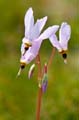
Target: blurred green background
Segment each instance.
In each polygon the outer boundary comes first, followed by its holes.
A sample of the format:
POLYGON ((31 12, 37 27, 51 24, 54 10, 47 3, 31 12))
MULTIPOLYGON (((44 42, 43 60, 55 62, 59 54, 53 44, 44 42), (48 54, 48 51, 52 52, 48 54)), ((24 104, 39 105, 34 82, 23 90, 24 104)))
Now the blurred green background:
MULTIPOLYGON (((50 69, 49 72, 49 80, 47 92, 43 95, 41 113, 41 120, 79 120, 79 8, 79 1, 77 0, 0 0, 0 120, 35 120, 36 110, 37 94, 38 90, 37 79, 37 67, 36 69, 33 78, 30 80, 28 80, 28 71, 30 66, 33 62, 25 68, 25 69, 21 75, 18 79, 16 79, 16 75, 18 71, 19 68, 20 50, 21 41, 24 35, 24 17, 26 10, 30 7, 32 7, 34 11, 34 15, 35 19, 45 16, 48 16, 48 20, 46 25, 45 28, 49 26, 50 25, 57 24, 61 25, 60 24, 64 21, 68 22, 71 26, 72 32, 71 36, 71 40, 69 42, 68 60, 68 64, 66 66, 63 62, 63 60, 61 56, 57 51, 50 69)), ((47 40, 42 44, 41 48, 41 52, 40 50, 42 65, 47 61, 51 53, 52 47, 49 41, 47 40)))

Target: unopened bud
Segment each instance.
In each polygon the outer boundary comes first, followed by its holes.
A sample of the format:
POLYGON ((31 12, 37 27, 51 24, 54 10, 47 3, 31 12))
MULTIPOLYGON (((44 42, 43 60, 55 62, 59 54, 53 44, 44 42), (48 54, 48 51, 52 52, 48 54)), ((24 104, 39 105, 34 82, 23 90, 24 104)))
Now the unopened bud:
POLYGON ((28 73, 28 78, 30 79, 33 75, 35 68, 35 64, 33 64, 30 68, 29 72, 28 73))

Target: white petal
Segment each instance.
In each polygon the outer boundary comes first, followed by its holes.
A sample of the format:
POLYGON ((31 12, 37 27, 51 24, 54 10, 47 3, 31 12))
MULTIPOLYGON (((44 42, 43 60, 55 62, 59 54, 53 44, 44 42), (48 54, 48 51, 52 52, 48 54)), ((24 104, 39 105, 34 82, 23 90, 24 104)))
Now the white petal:
POLYGON ((25 25, 25 37, 29 39, 30 39, 30 34, 32 26, 33 28, 34 22, 33 12, 32 8, 29 8, 25 15, 24 21, 25 25))
POLYGON ((47 20, 47 16, 41 19, 38 19, 35 25, 38 25, 39 31, 40 33, 42 31, 43 27, 44 27, 47 20))
POLYGON ((45 39, 49 38, 52 34, 55 34, 59 27, 58 25, 54 25, 54 26, 49 27, 40 35, 38 39, 45 39))
POLYGON ((61 27, 59 33, 59 41, 63 49, 66 50, 67 49, 67 45, 70 38, 71 33, 71 29, 70 25, 69 25, 65 22, 64 21, 61 25, 61 27))
POLYGON ((35 25, 31 28, 31 32, 30 37, 32 40, 36 39, 40 34, 40 33, 42 30, 47 20, 47 17, 45 17, 41 19, 38 19, 35 25))
POLYGON ((62 47, 61 47, 56 35, 54 34, 52 34, 52 35, 49 39, 52 45, 57 48, 57 49, 60 53, 62 51, 62 47))
POLYGON ((31 29, 30 38, 32 41, 38 37, 39 35, 39 29, 38 24, 35 24, 31 29))

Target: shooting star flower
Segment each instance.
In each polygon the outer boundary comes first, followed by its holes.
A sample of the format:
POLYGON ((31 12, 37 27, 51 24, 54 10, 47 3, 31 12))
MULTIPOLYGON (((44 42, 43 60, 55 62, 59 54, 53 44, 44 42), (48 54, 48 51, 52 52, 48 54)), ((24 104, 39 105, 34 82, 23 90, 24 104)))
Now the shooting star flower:
POLYGON ((35 24, 34 23, 34 19, 33 12, 32 8, 29 8, 25 15, 24 19, 25 31, 25 36, 22 40, 22 42, 21 53, 24 54, 26 48, 27 51, 29 47, 32 46, 33 41, 38 38, 42 30, 45 25, 47 20, 47 16, 37 20, 35 24))
MULTIPOLYGON (((33 60, 35 59, 38 54, 40 48, 43 40, 49 38, 49 37, 52 33, 52 31, 55 35, 55 33, 58 29, 59 26, 57 25, 50 27, 45 30, 38 38, 38 39, 33 40, 32 44, 33 45, 29 47, 29 49, 25 52, 26 53, 22 55, 20 61, 22 65, 28 64, 33 60)), ((22 47, 23 47, 23 46, 22 45, 22 47)))
MULTIPOLYGON (((20 58, 21 65, 21 69, 24 65, 25 67, 25 59, 24 61, 25 55, 24 57, 25 54, 32 45, 34 40, 38 38, 47 20, 47 16, 41 19, 38 19, 36 23, 34 25, 34 19, 33 12, 32 8, 29 8, 26 13, 24 18, 25 32, 25 36, 22 40, 21 51, 21 60, 20 58)), ((31 55, 30 53, 29 57, 31 55)))
POLYGON ((32 61, 37 55, 41 46, 43 40, 49 38, 53 32, 54 35, 55 34, 59 27, 60 26, 56 25, 49 27, 40 35, 41 32, 47 20, 47 16, 41 19, 37 20, 36 24, 34 24, 34 20, 32 7, 31 9, 30 7, 25 16, 25 36, 22 41, 21 52, 21 57, 20 61, 21 65, 21 68, 24 68, 24 66, 32 61))
POLYGON ((59 32, 59 42, 56 35, 54 34, 51 35, 51 37, 49 37, 49 39, 53 46, 57 48, 57 49, 62 55, 64 59, 64 63, 67 63, 67 58, 66 60, 67 56, 68 45, 68 41, 70 40, 71 33, 71 29, 70 25, 69 25, 65 22, 64 21, 61 25, 59 32))

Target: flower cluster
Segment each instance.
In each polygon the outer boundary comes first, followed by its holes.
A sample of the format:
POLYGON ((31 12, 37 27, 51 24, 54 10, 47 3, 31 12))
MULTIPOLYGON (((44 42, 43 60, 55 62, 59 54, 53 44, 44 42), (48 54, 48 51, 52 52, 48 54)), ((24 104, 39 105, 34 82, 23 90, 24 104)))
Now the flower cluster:
POLYGON ((64 59, 65 64, 66 62, 67 53, 68 47, 68 42, 70 38, 71 32, 71 30, 70 25, 69 25, 65 22, 62 23, 60 27, 58 26, 60 25, 55 25, 48 27, 42 34, 41 32, 45 25, 47 20, 47 16, 46 16, 42 18, 37 20, 35 24, 34 21, 33 11, 32 8, 29 8, 25 15, 24 21, 25 27, 25 35, 23 39, 22 38, 21 53, 21 59, 20 57, 21 68, 24 68, 26 64, 30 63, 33 59, 35 59, 38 54, 39 51, 42 43, 44 41, 42 40, 48 39, 49 39, 49 40, 53 46, 53 47, 58 48, 56 49, 60 52, 58 53, 61 53, 64 59), (55 34, 58 30, 59 28, 59 41, 57 38, 56 34, 55 34))

